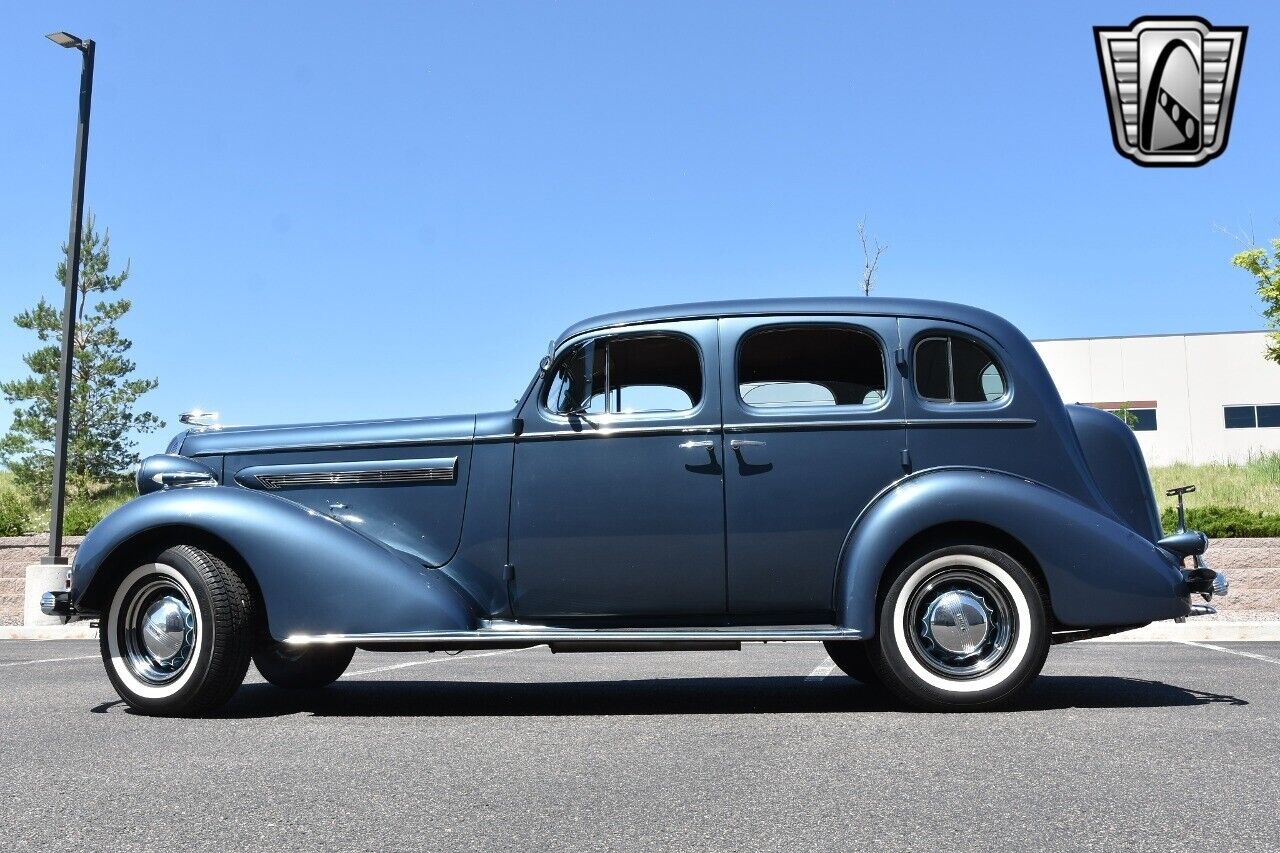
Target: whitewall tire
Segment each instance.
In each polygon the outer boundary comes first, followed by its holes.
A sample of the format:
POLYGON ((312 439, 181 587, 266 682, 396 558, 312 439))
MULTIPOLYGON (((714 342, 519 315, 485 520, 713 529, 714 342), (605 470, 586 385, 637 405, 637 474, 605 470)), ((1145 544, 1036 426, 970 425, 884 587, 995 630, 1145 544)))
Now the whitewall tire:
POLYGON ((956 710, 988 707, 1007 701, 1033 681, 1043 666, 1050 640, 1044 594, 1033 574, 1005 552, 986 547, 962 545, 937 549, 911 562, 895 575, 880 605, 878 634, 868 645, 872 664, 883 682, 902 698, 919 707, 937 710, 956 710))
POLYGON ((177 545, 138 561, 117 586, 100 622, 100 649, 109 678, 121 698, 132 708, 146 714, 165 716, 197 715, 223 704, 241 684, 251 656, 255 603, 243 579, 225 561, 205 550, 177 545))

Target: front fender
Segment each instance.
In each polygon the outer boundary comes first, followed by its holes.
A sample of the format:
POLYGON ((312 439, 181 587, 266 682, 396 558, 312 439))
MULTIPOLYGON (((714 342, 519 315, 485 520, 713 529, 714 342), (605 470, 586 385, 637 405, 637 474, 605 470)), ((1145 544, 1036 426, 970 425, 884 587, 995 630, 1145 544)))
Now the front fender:
POLYGON ((148 534, 171 529, 194 531, 222 541, 243 560, 261 592, 271 635, 279 640, 295 634, 351 634, 431 630, 473 630, 476 626, 476 612, 464 594, 441 572, 426 567, 354 531, 330 517, 267 493, 220 486, 169 490, 140 496, 110 514, 87 534, 74 559, 71 598, 77 607, 100 610, 115 573, 102 571, 120 551, 148 534))
POLYGON ((978 524, 993 528, 1020 542, 1035 558, 1045 578, 1052 608, 1059 622, 1067 626, 1094 627, 1147 623, 1188 614, 1185 582, 1176 564, 1152 543, 1114 519, 1051 487, 1004 472, 975 469, 935 469, 912 474, 878 497, 858 519, 850 533, 838 567, 836 601, 840 624, 870 635, 875 631, 877 599, 882 577, 899 550, 929 529, 951 524, 978 524))

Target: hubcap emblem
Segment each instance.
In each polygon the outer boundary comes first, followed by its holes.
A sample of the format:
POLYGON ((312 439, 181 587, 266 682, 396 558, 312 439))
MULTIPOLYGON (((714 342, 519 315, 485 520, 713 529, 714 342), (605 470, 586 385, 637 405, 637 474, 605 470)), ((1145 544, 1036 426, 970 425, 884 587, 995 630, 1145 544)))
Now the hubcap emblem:
POLYGON ((191 613, 183 601, 174 596, 167 595, 158 599, 148 607, 143 617, 141 635, 146 650, 157 662, 164 663, 171 661, 183 651, 191 619, 191 613))
POLYGON ((927 609, 924 620, 927 634, 938 646, 950 653, 961 656, 971 655, 981 649, 988 633, 990 622, 990 613, 980 597, 966 590, 951 590, 937 597, 927 609))

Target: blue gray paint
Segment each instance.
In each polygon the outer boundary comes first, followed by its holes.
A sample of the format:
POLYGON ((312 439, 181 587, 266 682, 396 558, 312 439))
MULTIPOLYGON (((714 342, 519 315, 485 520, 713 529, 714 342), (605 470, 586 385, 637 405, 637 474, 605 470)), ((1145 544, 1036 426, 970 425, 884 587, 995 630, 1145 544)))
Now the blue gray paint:
POLYGON ((483 415, 193 430, 174 439, 167 454, 147 459, 138 478, 148 493, 113 513, 87 536, 74 564, 72 600, 87 613, 103 606, 113 581, 140 543, 200 538, 223 546, 249 571, 263 598, 271 635, 470 631, 489 618, 578 626, 833 624, 869 635, 875 631, 875 602, 884 571, 931 531, 964 528, 1015 541, 1041 571, 1059 624, 1083 627, 1135 624, 1182 615, 1190 610, 1178 559, 1155 544, 1161 533, 1141 453, 1129 430, 1112 415, 1063 404, 1035 349, 1015 327, 987 311, 939 302, 871 299, 786 299, 671 306, 607 315, 578 323, 558 338, 555 352, 591 336, 639 330, 680 332, 697 342, 703 361, 704 400, 692 413, 612 417, 607 425, 551 414, 540 403, 541 375, 535 377, 513 410, 483 415), (876 406, 759 410, 738 400, 735 363, 738 341, 753 328, 780 323, 849 323, 881 341, 890 387, 876 406), (994 403, 936 404, 917 398, 910 381, 913 342, 939 332, 969 336, 998 356, 1010 391, 994 403), (156 474, 208 473, 213 487, 161 488, 156 474), (445 471, 453 476, 422 479, 376 477, 376 472, 445 471), (280 489, 263 488, 274 475, 306 476, 280 489), (733 448, 735 439, 765 442, 733 448))

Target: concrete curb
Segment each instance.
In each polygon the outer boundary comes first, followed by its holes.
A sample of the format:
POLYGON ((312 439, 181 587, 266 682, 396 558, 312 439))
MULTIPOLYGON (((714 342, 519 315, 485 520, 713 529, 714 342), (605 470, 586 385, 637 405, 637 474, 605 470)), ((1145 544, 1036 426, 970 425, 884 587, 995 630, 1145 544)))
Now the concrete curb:
POLYGON ((1199 641, 1249 642, 1280 641, 1280 621, 1229 622, 1223 621, 1199 621, 1190 619, 1182 624, 1169 621, 1155 623, 1135 630, 1082 642, 1106 643, 1123 642, 1166 642, 1199 641))
MULTIPOLYGON (((1225 642, 1280 642, 1280 621, 1224 622, 1190 620, 1185 623, 1161 622, 1123 633, 1081 642, 1097 643, 1140 642, 1220 641, 1225 642)), ((0 626, 0 640, 97 640, 98 631, 85 622, 54 626, 0 626)))

